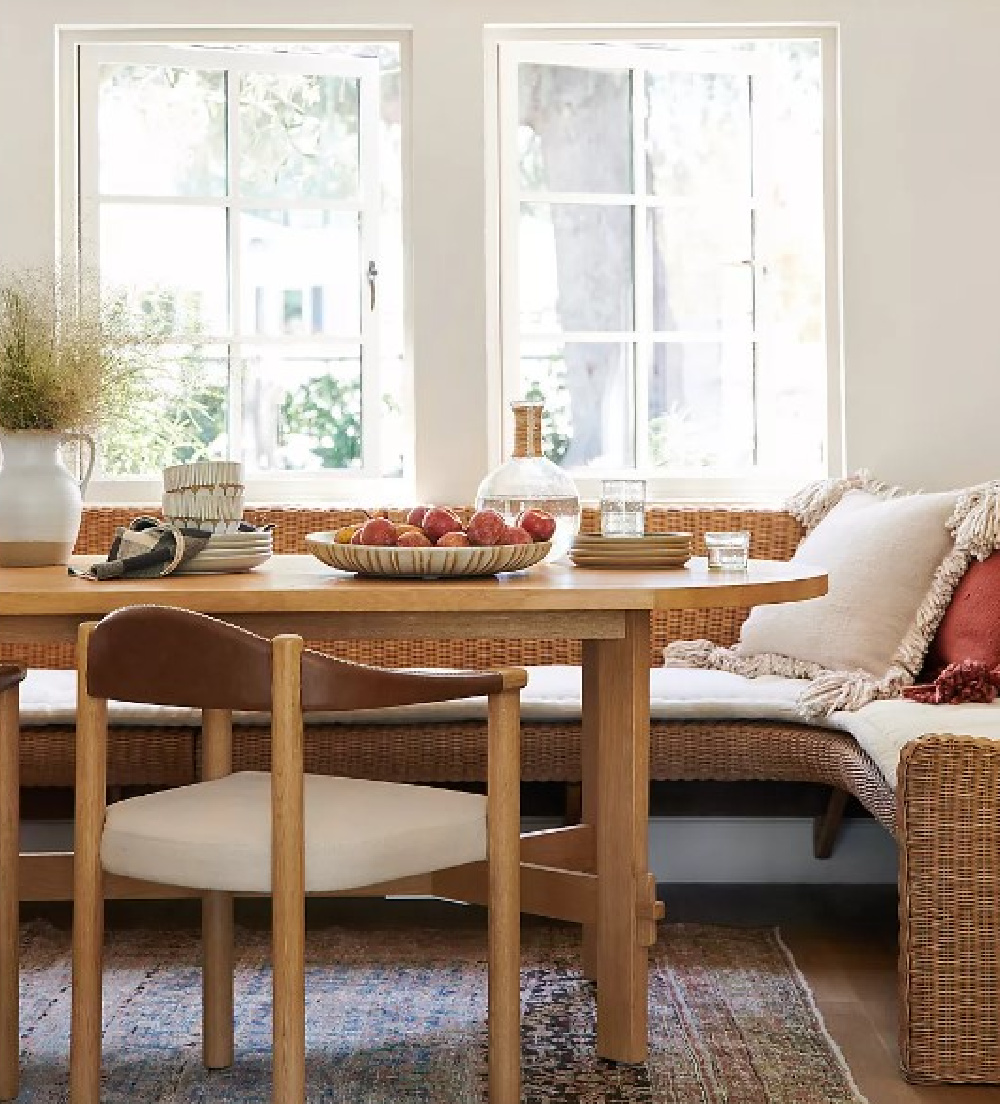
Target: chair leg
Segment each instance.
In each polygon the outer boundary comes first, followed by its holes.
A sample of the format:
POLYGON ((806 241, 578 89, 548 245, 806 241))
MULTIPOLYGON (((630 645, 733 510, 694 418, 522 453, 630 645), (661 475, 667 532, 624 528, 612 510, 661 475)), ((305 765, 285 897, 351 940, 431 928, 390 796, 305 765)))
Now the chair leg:
POLYGON ((70 1069, 70 1104, 100 1104, 102 1025, 102 969, 104 912, 102 879, 98 870, 97 877, 85 881, 78 876, 76 880, 73 921, 72 1014, 70 1069))
MULTIPOLYGON (((202 989, 203 1029, 203 1063, 209 1069, 227 1068, 232 1065, 234 1053, 233 974, 233 906, 231 894, 207 891, 202 899, 203 959, 202 989)), ((202 717, 202 780, 215 780, 229 775, 232 770, 232 712, 224 709, 204 709, 202 717)))
POLYGON ((9 1101, 17 1097, 19 1090, 19 979, 18 946, 19 898, 18 883, 19 845, 19 733, 18 688, 13 688, 0 692, 0 1100, 9 1101))
POLYGON ((203 1064, 210 1069, 227 1068, 233 1064, 234 1050, 233 958, 234 933, 232 895, 220 892, 205 892, 202 902, 203 968, 202 980, 203 992, 203 1064))
POLYGON ((488 1051, 490 1104, 520 1104, 520 836, 519 813, 520 760, 519 749, 519 698, 516 691, 503 691, 489 698, 488 863, 489 878, 488 901, 489 908, 488 1051))
POLYGON ((107 735, 107 702, 90 697, 88 692, 86 667, 92 624, 80 627, 78 647, 77 747, 74 842, 74 882, 71 1039, 70 1052, 70 1104, 100 1104, 102 1024, 102 964, 104 916, 104 890, 100 851, 105 815, 107 735))
POLYGON ((280 635, 273 641, 272 694, 272 872, 273 975, 273 1104, 305 1104, 305 883, 303 741, 300 681, 302 641, 280 635))

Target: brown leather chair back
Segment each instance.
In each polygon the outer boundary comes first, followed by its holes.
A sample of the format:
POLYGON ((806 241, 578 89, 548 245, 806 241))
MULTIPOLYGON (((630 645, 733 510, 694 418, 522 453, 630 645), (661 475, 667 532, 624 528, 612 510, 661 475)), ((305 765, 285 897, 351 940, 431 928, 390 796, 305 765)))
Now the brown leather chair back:
MULTIPOLYGON (((122 608, 104 617, 91 634, 87 665, 87 690, 92 697, 139 703, 218 709, 265 711, 271 710, 271 641, 215 618, 185 610, 159 606, 138 606, 122 608)), ((306 650, 302 657, 301 705, 304 712, 367 709, 486 695, 504 689, 504 676, 493 672, 417 672, 385 670, 347 662, 306 650)))

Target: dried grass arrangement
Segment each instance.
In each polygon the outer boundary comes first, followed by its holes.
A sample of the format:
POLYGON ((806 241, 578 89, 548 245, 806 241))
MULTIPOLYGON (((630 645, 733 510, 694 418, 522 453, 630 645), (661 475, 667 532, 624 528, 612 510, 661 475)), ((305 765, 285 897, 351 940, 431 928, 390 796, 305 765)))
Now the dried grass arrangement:
POLYGON ((138 336, 122 313, 106 303, 90 312, 66 307, 57 281, 34 274, 0 274, 0 431, 64 432, 98 428, 123 415, 144 390, 145 371, 138 336))

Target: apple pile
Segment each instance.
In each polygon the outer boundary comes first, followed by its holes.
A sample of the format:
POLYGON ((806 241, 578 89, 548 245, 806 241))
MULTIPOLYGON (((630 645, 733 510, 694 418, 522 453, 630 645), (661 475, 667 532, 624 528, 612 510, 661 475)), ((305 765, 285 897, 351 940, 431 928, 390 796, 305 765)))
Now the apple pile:
POLYGON ((513 527, 495 510, 486 509, 475 512, 465 527, 452 509, 435 506, 418 506, 409 511, 405 523, 396 523, 383 516, 370 517, 364 522, 343 527, 336 532, 335 542, 380 547, 455 547, 524 545, 551 540, 557 522, 549 512, 533 508, 520 512, 513 527))

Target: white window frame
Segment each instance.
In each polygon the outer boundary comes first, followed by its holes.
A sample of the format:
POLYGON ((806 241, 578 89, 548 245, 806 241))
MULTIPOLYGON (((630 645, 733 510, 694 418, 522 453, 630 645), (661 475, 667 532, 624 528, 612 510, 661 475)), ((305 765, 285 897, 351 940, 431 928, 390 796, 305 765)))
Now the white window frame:
MULTIPOLYGON (((594 473, 578 469, 571 472, 584 500, 597 501, 602 479, 634 474, 646 479, 648 498, 664 501, 778 501, 808 479, 841 470, 843 451, 839 276, 840 240, 838 85, 837 34, 833 27, 696 27, 561 29, 517 28, 496 35, 491 45, 496 94, 493 134, 498 184, 493 212, 497 227, 494 256, 499 292, 494 307, 500 336, 500 397, 505 449, 512 447, 514 426, 504 412, 511 401, 521 397, 517 264, 505 260, 518 257, 518 210, 521 197, 517 173, 517 71, 519 63, 554 61, 613 69, 636 68, 627 62, 617 67, 603 44, 633 44, 681 40, 811 39, 820 41, 823 89, 824 225, 825 262, 826 434, 824 463, 815 471, 780 472, 761 470, 746 474, 668 475, 641 465, 645 442, 637 439, 637 467, 604 470, 594 473)), ((642 329, 640 316, 648 298, 643 294, 646 198, 629 195, 601 194, 601 203, 630 205, 636 212, 635 337, 587 331, 586 340, 630 341, 639 350, 652 331, 642 329)), ((635 404, 644 402, 645 374, 633 364, 635 404)), ((540 201, 573 200, 572 194, 532 193, 540 201)), ((671 56, 670 67, 681 68, 685 60, 671 56)), ((633 140, 633 157, 641 158, 641 145, 633 140)), ((559 334, 559 340, 572 341, 580 334, 559 334)), ((539 334, 542 341, 555 335, 539 334)), ((633 130, 642 122, 633 118, 633 130)))
MULTIPOLYGON (((358 211, 361 226, 359 283, 363 300, 369 261, 379 262, 380 177, 378 171, 379 78, 377 63, 344 55, 296 54, 210 49, 211 42, 252 47, 254 43, 379 41, 401 46, 400 37, 382 34, 284 34, 206 33, 193 27, 155 45, 131 32, 95 36, 80 34, 62 65, 73 64, 75 95, 71 106, 64 98, 62 117, 72 110, 76 155, 63 173, 66 224, 72 228, 72 270, 92 271, 99 253, 99 220, 102 203, 217 206, 239 212, 265 206, 291 210, 322 209, 358 211), (357 202, 244 197, 239 194, 239 131, 234 98, 228 100, 227 193, 221 197, 101 196, 98 191, 98 68, 105 63, 178 66, 234 72, 261 71, 296 73, 329 72, 358 78, 362 91, 360 106, 360 176, 363 191, 357 202), (88 108, 94 117, 82 118, 88 108)), ((236 413, 243 397, 243 347, 295 348, 358 344, 361 356, 362 465, 355 469, 247 474, 247 500, 265 502, 359 501, 404 495, 412 480, 412 451, 404 450, 404 475, 400 478, 379 476, 381 426, 380 348, 380 299, 376 296, 374 310, 362 302, 359 334, 256 335, 241 331, 240 241, 234 235, 227 250, 229 333, 201 336, 202 344, 228 347, 230 362, 229 393, 231 438, 230 456, 238 456, 241 444, 236 413)), ((161 480, 147 476, 109 476, 98 469, 88 489, 88 500, 100 503, 145 503, 158 501, 162 490, 161 480)), ((412 411, 412 395, 398 396, 405 411, 412 411)), ((407 182, 404 173, 404 231, 405 235, 407 182)))

